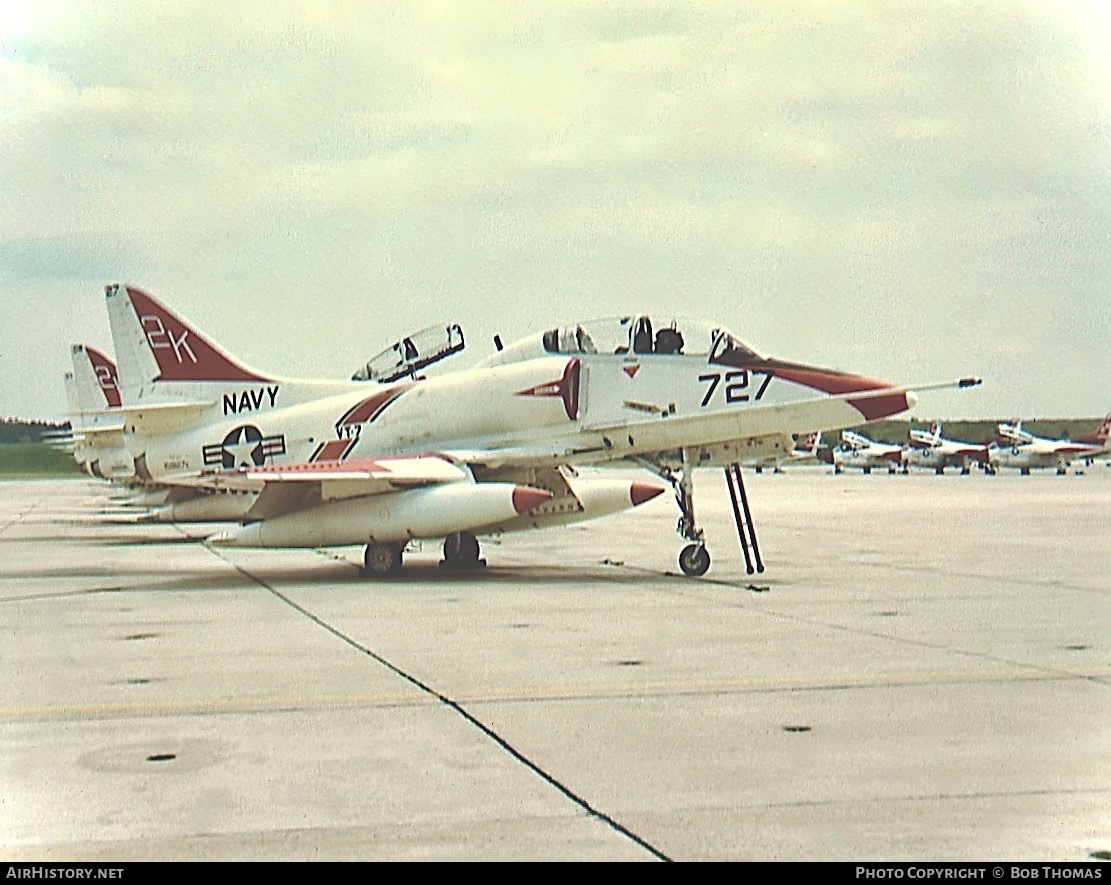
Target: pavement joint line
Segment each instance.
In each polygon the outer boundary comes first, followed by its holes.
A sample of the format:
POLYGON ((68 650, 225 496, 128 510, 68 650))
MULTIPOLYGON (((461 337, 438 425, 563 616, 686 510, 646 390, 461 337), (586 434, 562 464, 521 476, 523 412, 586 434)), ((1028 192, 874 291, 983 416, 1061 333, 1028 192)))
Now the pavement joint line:
POLYGON ((461 703, 437 691, 368 648, 362 645, 273 587, 225 557, 222 551, 206 548, 215 556, 246 577, 262 586, 287 605, 343 642, 364 654, 461 716, 519 762, 577 806, 589 816, 602 822, 661 861, 671 861, 670 857, 603 811, 595 808, 587 801, 531 760, 490 727, 464 708, 461 703))
POLYGON ((15 516, 0 528, 0 537, 16 524, 21 524, 25 522, 27 518, 47 500, 46 498, 39 498, 36 502, 24 511, 15 516))

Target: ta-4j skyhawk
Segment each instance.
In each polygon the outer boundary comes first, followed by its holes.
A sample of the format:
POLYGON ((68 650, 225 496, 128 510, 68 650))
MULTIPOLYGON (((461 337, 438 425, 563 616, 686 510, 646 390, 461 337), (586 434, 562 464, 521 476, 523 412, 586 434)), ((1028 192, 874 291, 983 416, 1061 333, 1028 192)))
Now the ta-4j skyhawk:
MULTIPOLYGON (((389 351, 388 371, 365 370, 357 381, 296 380, 256 369, 228 354, 149 295, 132 286, 113 285, 106 288, 128 441, 139 474, 199 495, 241 493, 250 501, 239 524, 208 539, 210 544, 252 547, 321 547, 365 545, 364 565, 370 576, 398 573, 404 549, 414 539, 444 539, 444 564, 462 567, 480 564, 478 536, 567 524, 633 507, 658 495, 665 487, 612 472, 602 475, 587 469, 626 464, 648 469, 674 489, 679 510, 678 532, 687 543, 678 557, 687 575, 703 575, 711 562, 694 508, 692 473, 698 467, 724 468, 748 571, 763 570, 738 464, 746 460, 789 455, 796 434, 836 430, 904 412, 917 401, 909 387, 760 355, 719 324, 632 316, 554 328, 502 348, 471 368, 427 377, 405 368, 406 346, 389 351)), ((974 386, 980 379, 966 378, 918 389, 974 386)), ((452 346, 449 328, 442 350, 452 346)))

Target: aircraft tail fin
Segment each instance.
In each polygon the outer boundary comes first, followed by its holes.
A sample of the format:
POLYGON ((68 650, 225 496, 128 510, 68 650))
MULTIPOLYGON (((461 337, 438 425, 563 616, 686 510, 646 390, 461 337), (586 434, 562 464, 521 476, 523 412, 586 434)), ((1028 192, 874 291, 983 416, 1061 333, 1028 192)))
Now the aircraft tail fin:
POLYGON ((112 284, 105 287, 113 338, 124 384, 124 401, 129 402, 146 387, 155 382, 220 382, 261 383, 271 380, 242 364, 147 293, 131 285, 112 284))
POLYGON ((48 446, 72 453, 79 465, 83 467, 83 461, 77 450, 77 441, 80 419, 75 380, 72 372, 64 372, 64 382, 69 418, 68 427, 64 426, 56 431, 50 431, 42 436, 48 446))
POLYGON ((929 431, 917 429, 913 429, 909 431, 909 436, 911 447, 928 449, 939 446, 941 437, 940 426, 936 421, 931 427, 929 431))
POLYGON ((1025 444, 1033 442, 1033 436, 1022 428, 1021 421, 1017 420, 1010 423, 1000 423, 997 428, 1000 435, 1006 440, 1019 444, 1025 444))
POLYGON ((118 374, 116 364, 101 352, 86 345, 74 344, 71 350, 77 411, 94 412, 120 407, 121 403, 118 374))
POLYGON ((871 445, 871 441, 862 435, 850 430, 843 430, 841 434, 842 441, 848 446, 855 449, 859 449, 866 448, 871 445))
POLYGON ((1076 441, 1081 442, 1091 443, 1107 447, 1108 443, 1109 435, 1111 435, 1111 413, 1103 419, 1098 427, 1093 433, 1083 436, 1077 438, 1076 441))
POLYGON ((76 431, 79 420, 80 405, 78 398, 74 372, 64 372, 64 382, 68 411, 71 418, 70 423, 72 428, 76 431))

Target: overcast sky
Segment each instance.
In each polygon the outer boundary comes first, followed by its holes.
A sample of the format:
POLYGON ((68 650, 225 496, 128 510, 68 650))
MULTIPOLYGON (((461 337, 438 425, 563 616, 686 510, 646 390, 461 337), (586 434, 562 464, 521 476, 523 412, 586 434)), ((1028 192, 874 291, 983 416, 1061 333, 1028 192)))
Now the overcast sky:
POLYGON ((139 284, 254 367, 287 376, 344 377, 400 335, 434 323, 460 322, 469 345, 451 364, 460 368, 491 352, 494 332, 507 341, 562 322, 634 312, 702 317, 723 324, 759 353, 856 371, 904 384, 980 374, 986 383, 975 391, 924 393, 915 414, 922 417, 1099 416, 1111 409, 1111 5, 1100 0, 863 2, 473 2, 285 3, 269 0, 199 3, 7 1, 0 12, 0 413, 60 420, 66 411, 62 379, 74 341, 112 352, 102 293, 106 282, 139 284))

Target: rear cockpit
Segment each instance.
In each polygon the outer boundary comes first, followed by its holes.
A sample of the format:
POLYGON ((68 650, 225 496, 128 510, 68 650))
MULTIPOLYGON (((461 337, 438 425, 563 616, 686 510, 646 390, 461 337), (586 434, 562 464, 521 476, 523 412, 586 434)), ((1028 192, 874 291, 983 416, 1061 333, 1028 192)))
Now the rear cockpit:
POLYGON ((352 376, 352 381, 377 381, 381 383, 390 383, 404 377, 415 377, 417 372, 464 349, 465 345, 462 329, 458 324, 432 326, 399 340, 373 358, 352 376))

